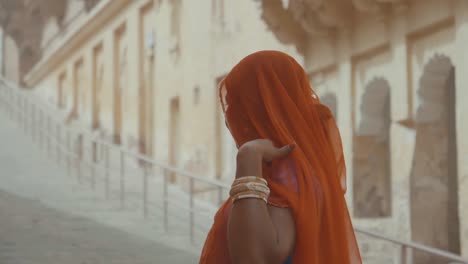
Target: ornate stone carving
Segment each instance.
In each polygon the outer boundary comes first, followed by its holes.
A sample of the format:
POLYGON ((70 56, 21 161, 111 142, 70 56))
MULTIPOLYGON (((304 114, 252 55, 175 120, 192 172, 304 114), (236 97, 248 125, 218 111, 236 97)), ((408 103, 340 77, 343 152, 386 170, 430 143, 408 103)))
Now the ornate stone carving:
POLYGON ((293 27, 300 27, 295 32, 301 32, 310 35, 329 36, 337 31, 349 31, 353 26, 354 18, 365 13, 384 17, 391 12, 400 12, 407 9, 407 0, 323 0, 291 0, 287 2, 285 6, 281 0, 262 0, 263 18, 272 31, 274 32, 279 40, 286 43, 294 43, 299 41, 293 34, 288 34, 283 31, 291 31, 293 27))
MULTIPOLYGON (((58 26, 62 26, 63 18, 64 18, 68 1, 60 0, 0 0, 0 26, 4 29, 5 33, 13 38, 19 50, 20 72, 20 80, 24 76, 41 57, 42 55, 41 45, 44 28, 49 18, 56 17, 58 26)), ((88 11, 97 4, 100 0, 84 0, 88 11)))
POLYGON ((274 33, 277 39, 281 42, 287 44, 295 44, 297 48, 300 52, 303 52, 305 48, 305 41, 308 34, 303 28, 301 24, 294 19, 292 13, 283 7, 281 0, 262 0, 261 4, 262 12, 262 18, 265 22, 270 30, 274 33))
POLYGON ((321 0, 294 0, 290 2, 289 9, 294 15, 294 16, 303 26, 306 31, 311 34, 327 34, 337 29, 349 26, 352 20, 353 8, 351 2, 347 2, 332 0, 325 1, 321 0))

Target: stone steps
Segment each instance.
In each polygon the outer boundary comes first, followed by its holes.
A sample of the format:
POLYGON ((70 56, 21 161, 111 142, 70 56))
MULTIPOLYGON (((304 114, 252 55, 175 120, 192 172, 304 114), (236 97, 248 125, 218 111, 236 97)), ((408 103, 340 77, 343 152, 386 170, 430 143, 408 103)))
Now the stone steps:
MULTIPOLYGON (((164 224, 162 196, 162 177, 156 175, 149 180, 149 189, 148 198, 150 202, 148 219, 144 220, 141 189, 142 183, 141 179, 128 177, 126 182, 125 205, 122 210, 120 203, 119 176, 115 175, 110 177, 110 199, 106 199, 104 193, 104 179, 102 175, 97 175, 93 191, 91 184, 91 175, 84 172, 79 184, 76 175, 68 175, 65 168, 57 166, 55 159, 48 159, 36 144, 7 118, 4 112, 0 110, 0 139, 2 147, 0 151, 0 160, 3 172, 0 176, 0 188, 11 193, 38 201, 50 207, 82 217, 88 218, 107 225, 180 249, 193 253, 199 254, 206 233, 211 224, 214 207, 205 202, 195 202, 196 211, 206 212, 202 216, 196 215, 194 236, 195 246, 190 242, 189 213, 186 208, 170 206, 168 212, 168 233, 164 228, 164 224)), ((168 187, 169 199, 188 207, 188 195, 175 186, 168 187)))

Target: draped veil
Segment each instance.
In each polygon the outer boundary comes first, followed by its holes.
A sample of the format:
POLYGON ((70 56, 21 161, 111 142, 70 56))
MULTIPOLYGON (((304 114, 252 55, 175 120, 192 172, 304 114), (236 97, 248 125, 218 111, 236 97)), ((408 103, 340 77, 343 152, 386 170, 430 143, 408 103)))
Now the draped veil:
MULTIPOLYGON (((296 232, 296 242, 293 256, 293 263, 308 264, 333 264, 362 263, 344 196, 343 185, 346 179, 346 170, 340 134, 331 111, 321 103, 318 97, 310 86, 307 76, 303 69, 292 57, 277 51, 261 51, 249 55, 237 64, 220 84, 219 95, 223 110, 232 135, 238 146, 248 141, 259 138, 269 138, 277 147, 296 142, 296 148, 287 159, 273 161, 272 165, 263 164, 263 177, 268 181, 271 191, 269 204, 280 207, 290 207, 295 220, 296 232)), ((199 263, 208 264, 230 263, 227 242, 227 221, 232 204, 228 198, 216 214, 213 226, 209 233, 199 263)))

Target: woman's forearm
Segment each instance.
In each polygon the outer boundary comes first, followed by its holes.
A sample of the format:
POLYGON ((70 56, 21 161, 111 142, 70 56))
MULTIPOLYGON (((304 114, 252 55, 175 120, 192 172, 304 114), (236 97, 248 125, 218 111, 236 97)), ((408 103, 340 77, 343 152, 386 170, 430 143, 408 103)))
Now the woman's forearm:
MULTIPOLYGON (((234 264, 243 263, 274 263, 275 259, 275 247, 277 244, 277 233, 269 214, 266 203, 260 199, 243 199, 238 201, 233 205, 228 224, 228 240, 231 259, 234 264)), ((238 153, 237 160, 236 178, 247 176, 262 176, 262 157, 253 150, 246 148, 241 148, 238 153)))

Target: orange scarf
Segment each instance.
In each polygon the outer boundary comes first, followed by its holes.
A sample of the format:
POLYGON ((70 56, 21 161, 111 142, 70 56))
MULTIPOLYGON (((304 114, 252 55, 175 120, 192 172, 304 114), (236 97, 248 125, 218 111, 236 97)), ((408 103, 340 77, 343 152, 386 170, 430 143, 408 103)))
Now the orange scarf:
MULTIPOLYGON (((296 240, 294 252, 292 253, 293 263, 304 264, 335 264, 362 263, 344 196, 343 182, 345 182, 346 171, 341 142, 341 138, 331 111, 320 102, 317 96, 310 86, 309 81, 303 69, 292 57, 278 51, 261 51, 248 56, 236 65, 221 83, 219 94, 226 120, 234 139, 239 147, 247 141, 259 138, 269 138, 279 147, 296 141, 296 148, 287 159, 274 161, 272 166, 263 165, 263 177, 268 181, 271 192, 269 204, 281 207, 289 207, 293 213, 296 229, 296 240)), ((227 240, 227 222, 232 204, 229 198, 221 207, 215 217, 214 223, 207 237, 200 260, 201 264, 230 264, 227 240)))

